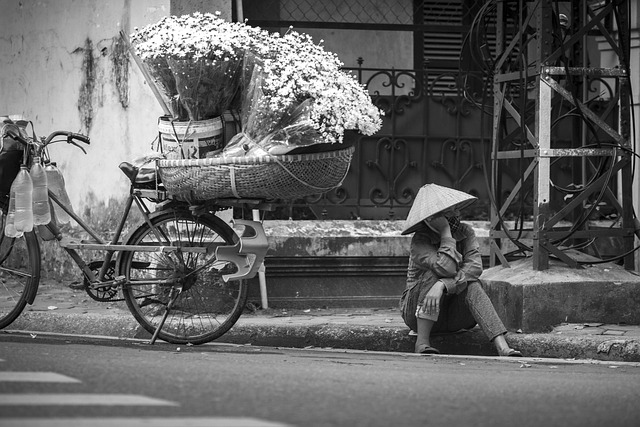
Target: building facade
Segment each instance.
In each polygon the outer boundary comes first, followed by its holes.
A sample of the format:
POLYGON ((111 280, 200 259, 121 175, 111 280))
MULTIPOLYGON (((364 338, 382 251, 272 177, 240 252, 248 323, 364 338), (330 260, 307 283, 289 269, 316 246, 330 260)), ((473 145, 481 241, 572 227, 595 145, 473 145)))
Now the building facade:
MULTIPOLYGON (((128 34, 167 15, 219 11, 229 20, 246 20, 248 24, 283 32, 289 29, 310 33, 317 41, 338 54, 347 69, 366 86, 374 100, 386 113, 382 130, 371 138, 353 134, 347 137, 357 148, 350 172, 341 187, 326 194, 284 204, 273 214, 279 219, 403 220, 419 187, 428 181, 454 187, 480 197, 467 219, 486 220, 489 216, 488 172, 491 166, 492 100, 487 79, 496 45, 496 31, 491 26, 479 28, 476 19, 486 2, 463 0, 120 0, 105 2, 97 0, 52 0, 32 1, 1 0, 0 33, 0 113, 20 114, 33 121, 36 132, 42 136, 54 130, 66 129, 87 134, 93 139, 86 155, 73 147, 60 144, 51 149, 51 156, 63 170, 74 207, 82 212, 90 213, 108 229, 110 218, 128 190, 127 180, 118 169, 118 164, 149 152, 157 139, 158 117, 164 114, 136 65, 131 61, 120 33, 128 34)), ((615 59, 595 34, 587 42, 593 66, 609 66, 615 59)), ((640 66, 637 3, 631 2, 631 70, 640 66)), ((500 171, 506 176, 503 192, 508 195, 519 174, 517 164, 500 171)), ((576 168, 568 162, 553 179, 563 185, 569 185, 576 168)), ((556 138, 571 140, 571 126, 559 126, 554 130, 556 138)), ((602 89, 593 99, 606 110, 611 94, 602 89)), ((631 85, 637 89, 640 74, 635 72, 631 85)), ((637 90, 633 91, 632 107, 637 110, 637 90)), ((558 1, 559 11, 565 11, 568 2, 558 1)), ((524 210, 531 200, 522 199, 524 210)), ((634 193, 637 208, 638 185, 634 193)))

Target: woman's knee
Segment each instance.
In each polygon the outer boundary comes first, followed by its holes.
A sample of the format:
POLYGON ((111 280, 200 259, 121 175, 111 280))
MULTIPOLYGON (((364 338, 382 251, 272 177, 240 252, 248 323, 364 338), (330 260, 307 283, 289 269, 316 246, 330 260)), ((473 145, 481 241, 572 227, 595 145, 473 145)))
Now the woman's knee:
POLYGON ((490 301, 482 285, 479 281, 470 282, 465 290, 465 302, 469 305, 476 305, 480 303, 485 304, 490 301))
POLYGON ((486 296, 486 292, 484 290, 480 281, 472 281, 474 282, 469 282, 465 291, 467 295, 472 297, 473 298, 481 297, 486 296))
POLYGON ((467 288, 468 291, 481 292, 485 293, 484 292, 484 289, 483 289, 481 284, 480 281, 473 281, 468 283, 467 288))

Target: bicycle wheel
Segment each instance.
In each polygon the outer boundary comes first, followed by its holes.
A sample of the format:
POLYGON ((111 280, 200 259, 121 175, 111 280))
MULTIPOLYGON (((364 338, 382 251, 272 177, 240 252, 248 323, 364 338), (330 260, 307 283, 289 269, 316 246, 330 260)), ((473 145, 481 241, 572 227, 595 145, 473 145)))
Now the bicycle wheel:
POLYGON ((40 248, 35 232, 26 233, 20 238, 10 238, 4 235, 4 225, 6 216, 2 215, 2 228, 0 232, 0 329, 7 327, 21 314, 27 303, 31 303, 39 285, 40 273, 40 248))
POLYGON ((120 253, 119 274, 125 276, 126 280, 123 290, 123 296, 129 309, 143 328, 153 334, 163 318, 172 295, 180 290, 157 337, 167 342, 179 344, 202 344, 220 337, 235 324, 245 306, 247 295, 247 283, 243 280, 224 282, 220 276, 236 270, 233 264, 215 259, 215 246, 233 244, 235 235, 232 229, 213 214, 196 217, 184 209, 157 213, 151 219, 152 227, 145 223, 136 230, 127 241, 128 245, 177 246, 209 250, 199 253, 179 251, 175 252, 125 251, 120 253), (165 279, 164 285, 158 282, 165 279))

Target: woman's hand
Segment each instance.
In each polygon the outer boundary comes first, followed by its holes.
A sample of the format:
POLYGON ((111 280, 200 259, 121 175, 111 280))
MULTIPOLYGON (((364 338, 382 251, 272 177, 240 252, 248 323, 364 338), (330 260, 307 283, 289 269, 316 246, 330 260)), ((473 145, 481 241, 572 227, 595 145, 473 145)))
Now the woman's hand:
POLYGON ((446 218, 441 215, 426 220, 429 226, 443 237, 451 237, 451 232, 449 224, 446 218))
POLYGON ((437 281, 431 288, 427 293, 423 302, 422 307, 422 311, 429 315, 434 316, 439 314, 440 304, 441 299, 445 289, 445 284, 441 281, 437 281))

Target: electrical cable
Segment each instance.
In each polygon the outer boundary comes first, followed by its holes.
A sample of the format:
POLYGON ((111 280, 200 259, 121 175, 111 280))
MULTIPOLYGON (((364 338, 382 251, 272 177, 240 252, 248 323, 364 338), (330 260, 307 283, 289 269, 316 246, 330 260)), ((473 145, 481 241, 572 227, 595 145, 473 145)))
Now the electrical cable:
MULTIPOLYGON (((500 213, 499 207, 492 190, 487 173, 488 169, 486 161, 486 156, 481 156, 483 165, 483 176, 492 208, 497 214, 498 223, 510 241, 524 253, 532 251, 532 249, 512 236, 505 225, 503 216, 500 213)), ((490 86, 490 82, 493 78, 493 71, 483 73, 486 82, 482 94, 482 106, 486 105, 490 86)), ((479 19, 489 6, 494 5, 494 1, 486 3, 474 20, 471 26, 470 33, 473 33, 479 19)), ((484 146, 485 143, 485 131, 484 120, 481 120, 480 129, 481 141, 484 146)), ((485 147, 482 152, 487 152, 485 147)), ((468 40, 473 40, 470 36, 468 40)), ((498 148, 494 146, 493 148, 498 148)))
MULTIPOLYGON (((489 15, 496 11, 496 1, 489 1, 484 4, 474 18, 463 43, 468 49, 472 64, 482 71, 486 85, 482 93, 482 103, 480 104, 465 90, 464 94, 471 104, 479 108, 483 113, 488 114, 487 101, 489 87, 496 71, 488 67, 488 64, 494 65, 498 62, 492 58, 488 61, 479 47, 486 38, 487 28, 491 19, 489 15)), ((558 62, 565 68, 566 86, 573 97, 575 108, 564 114, 558 109, 558 116, 551 125, 554 127, 563 120, 570 117, 578 117, 591 134, 592 143, 583 147, 594 146, 612 146, 632 153, 634 165, 639 154, 626 147, 601 141, 593 124, 587 120, 576 96, 575 83, 569 69, 570 63, 566 55, 563 36, 559 30, 558 13, 553 16, 554 39, 560 42, 561 54, 558 62)), ((594 171, 586 185, 572 188, 562 187, 552 182, 552 187, 561 193, 577 195, 583 192, 592 182, 604 176, 605 182, 595 200, 591 205, 591 209, 583 213, 574 226, 559 242, 565 241, 580 227, 584 225, 605 195, 613 177, 612 168, 606 165, 614 161, 615 157, 599 156, 598 164, 593 165, 594 171)), ((519 91, 523 121, 526 101, 526 93, 528 86, 528 77, 523 70, 529 66, 524 62, 525 47, 535 36, 524 43, 523 16, 523 4, 520 0, 518 9, 520 37, 518 43, 519 51, 517 57, 519 64, 514 63, 507 58, 503 62, 503 72, 510 70, 516 65, 521 74, 520 83, 512 85, 506 82, 503 86, 503 96, 508 96, 514 88, 519 91)), ((483 155, 483 165, 484 177, 491 203, 498 217, 498 223, 504 227, 504 219, 497 205, 497 201, 489 183, 488 171, 486 160, 483 155)), ((524 120, 520 130, 522 135, 520 144, 515 140, 509 141, 522 151, 527 143, 524 120)), ((594 239, 573 246, 570 248, 584 248, 594 243, 594 239)), ((485 132, 484 121, 481 121, 481 142, 485 145, 485 132)), ((520 201, 519 219, 523 221, 523 196, 520 201)), ((518 251, 530 249, 524 245, 518 245, 518 251)), ((555 11, 559 12, 558 0, 555 0, 555 11)), ((615 7, 616 18, 619 25, 619 12, 615 7)), ((520 167, 521 181, 524 185, 524 176, 520 167)), ((594 99, 585 101, 584 105, 589 105, 594 99)), ((628 69, 628 62, 623 60, 623 65, 628 69)), ((500 128, 504 130, 506 125, 503 121, 500 128)), ((505 14, 512 12, 505 6, 505 14)), ((493 146, 494 155, 497 147, 493 146)), ((633 123, 635 134, 635 123, 633 123)), ((505 233, 510 237, 510 233, 505 233)))
MULTIPOLYGON (((582 227, 600 203, 613 177, 612 168, 609 168, 606 180, 603 184, 602 188, 595 201, 592 201, 590 209, 586 213, 582 212, 580 220, 575 221, 569 233, 562 239, 553 242, 554 245, 562 243, 569 239, 573 233, 582 227)), ((573 97, 576 110, 583 122, 588 124, 589 128, 597 142, 596 146, 601 147, 602 143, 597 137, 597 133, 590 122, 584 116, 581 105, 576 97, 575 90, 569 90, 573 97)), ((565 67, 565 73, 567 80, 567 87, 570 89, 574 88, 573 76, 569 72, 569 64, 565 54, 566 50, 564 47, 564 39, 560 37, 561 51, 560 59, 565 67)), ((602 162, 600 167, 596 168, 598 172, 592 178, 592 182, 601 177, 607 160, 601 157, 602 162)), ((620 20, 618 7, 613 7, 613 13, 616 18, 616 22, 620 29, 620 20)), ((621 57, 622 64, 628 75, 628 61, 621 57)), ((554 18, 558 15, 559 11, 558 6, 558 0, 555 0, 556 12, 554 18)), ((582 191, 590 186, 588 185, 582 185, 582 191)), ((620 38, 620 44, 625 42, 624 38, 620 38)), ((622 52, 628 51, 622 45, 622 52)), ((623 257, 634 251, 630 251, 621 257, 623 257)), ((624 148, 617 143, 616 147, 624 148)), ((613 156, 610 162, 614 162, 613 156)))

